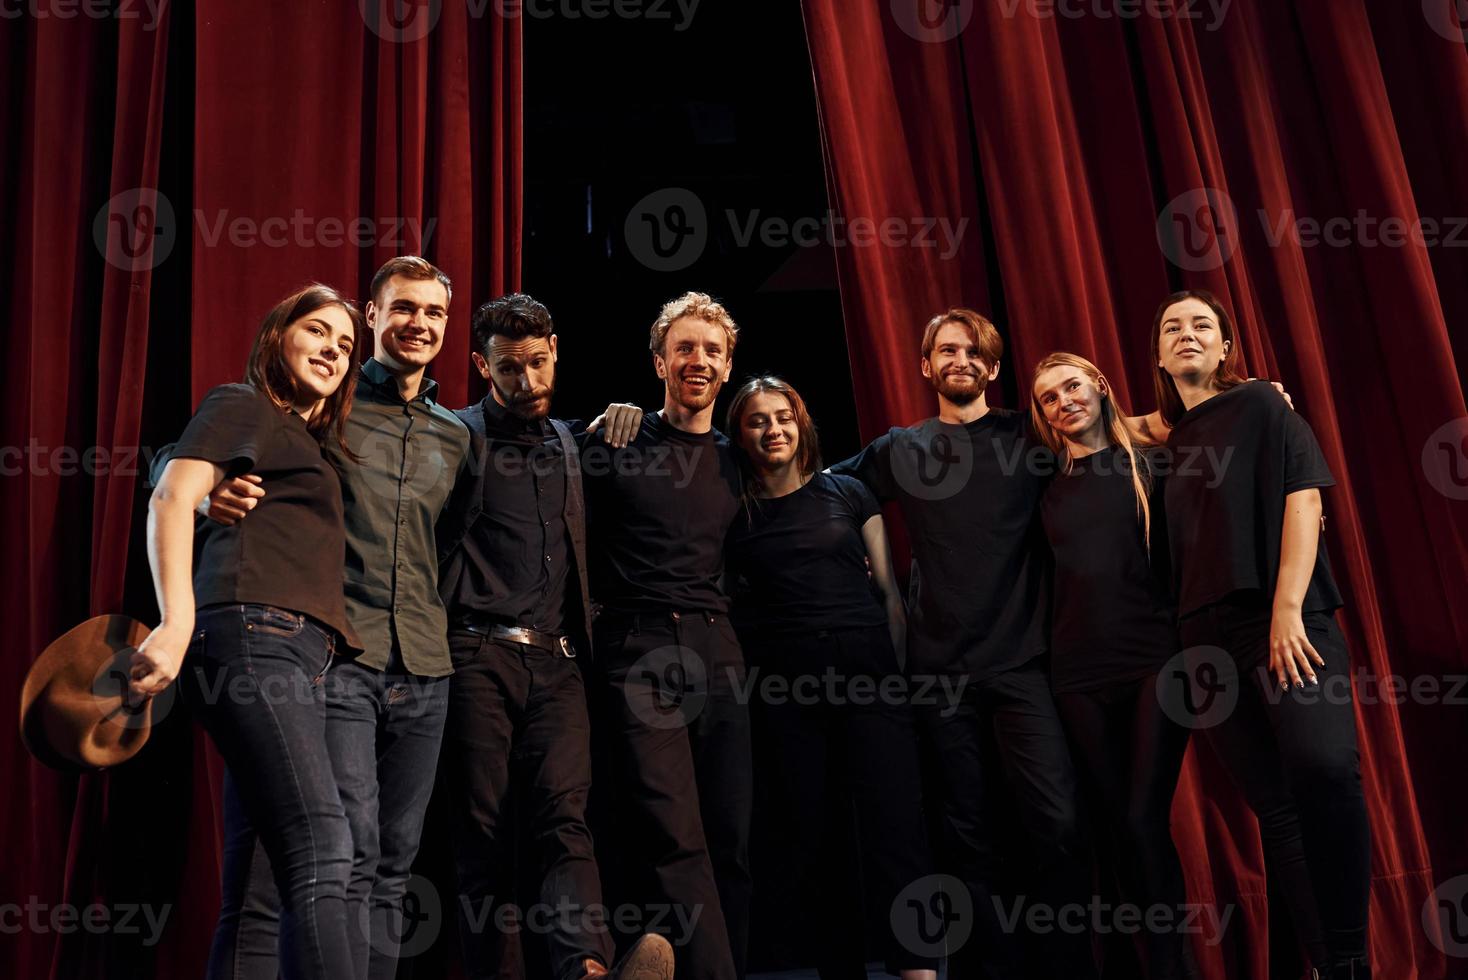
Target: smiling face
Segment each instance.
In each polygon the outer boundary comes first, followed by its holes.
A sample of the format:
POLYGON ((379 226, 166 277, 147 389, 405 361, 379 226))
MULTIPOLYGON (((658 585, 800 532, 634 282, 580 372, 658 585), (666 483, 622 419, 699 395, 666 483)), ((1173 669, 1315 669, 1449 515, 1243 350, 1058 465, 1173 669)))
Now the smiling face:
POLYGON ((1164 311, 1158 330, 1158 365, 1171 377, 1197 383, 1213 376, 1227 355, 1231 343, 1223 336, 1217 316, 1209 305, 1196 298, 1187 298, 1171 305, 1164 311))
POLYGON ((402 276, 392 276, 382 287, 367 308, 367 319, 377 339, 377 357, 393 374, 409 374, 422 371, 437 355, 442 346, 447 318, 448 294, 443 284, 436 279, 412 279, 402 276))
POLYGON ((338 389, 352 364, 351 354, 355 340, 353 320, 341 306, 329 305, 320 308, 288 324, 281 336, 280 357, 295 384, 300 404, 296 406, 299 411, 306 403, 315 403, 329 396, 338 389))
POLYGON ((983 394, 988 384, 997 377, 998 365, 988 365, 983 359, 976 339, 965 325, 954 320, 941 325, 934 337, 932 350, 922 361, 923 374, 942 398, 958 406, 970 405, 983 394))
POLYGON ((661 351, 653 354, 657 375, 664 380, 669 400, 690 412, 697 413, 710 407, 732 371, 732 358, 727 334, 722 326, 692 317, 682 317, 669 326, 661 351))
POLYGON ((1104 377, 1093 379, 1087 372, 1070 365, 1061 364, 1046 369, 1037 376, 1033 388, 1033 396, 1047 422, 1061 435, 1073 441, 1079 441, 1094 429, 1104 424, 1103 406, 1108 390, 1104 377))
POLYGON ((490 338, 487 357, 477 352, 472 353, 472 360, 482 376, 490 383, 496 401, 515 415, 526 420, 545 418, 549 413, 554 392, 557 351, 557 337, 553 334, 548 337, 529 337, 514 339, 494 333, 490 338))
POLYGON ((788 464, 795 460, 799 447, 799 427, 795 412, 788 399, 780 393, 764 391, 753 394, 743 406, 735 434, 739 444, 757 470, 772 470, 788 464))

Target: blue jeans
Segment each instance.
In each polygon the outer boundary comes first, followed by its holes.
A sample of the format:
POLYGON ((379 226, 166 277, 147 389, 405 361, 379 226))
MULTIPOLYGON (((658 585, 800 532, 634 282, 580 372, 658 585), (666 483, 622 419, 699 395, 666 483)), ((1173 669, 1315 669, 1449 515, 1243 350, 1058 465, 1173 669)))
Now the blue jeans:
POLYGON ((240 927, 248 919, 249 889, 263 878, 279 893, 278 971, 285 979, 342 977, 352 962, 347 928, 346 888, 351 867, 351 838, 327 750, 324 681, 335 648, 335 632, 298 613, 263 605, 217 605, 200 608, 181 679, 185 696, 227 763, 222 907, 206 974, 211 978, 243 976, 275 977, 276 948, 261 951, 240 927), (269 878, 256 852, 268 856, 269 878))
MULTIPOLYGON (((390 980, 395 974, 401 948, 414 942, 404 925, 403 905, 434 781, 447 707, 448 677, 432 678, 375 670, 349 660, 336 663, 325 685, 325 745, 350 831, 352 857, 346 896, 348 935, 352 945, 351 975, 361 980, 390 980)), ((250 980, 275 977, 274 962, 266 957, 274 949, 280 903, 270 874, 257 872, 249 880, 241 930, 250 949, 261 951, 261 970, 239 973, 250 980)), ((254 857, 257 867, 268 863, 263 852, 254 857)))

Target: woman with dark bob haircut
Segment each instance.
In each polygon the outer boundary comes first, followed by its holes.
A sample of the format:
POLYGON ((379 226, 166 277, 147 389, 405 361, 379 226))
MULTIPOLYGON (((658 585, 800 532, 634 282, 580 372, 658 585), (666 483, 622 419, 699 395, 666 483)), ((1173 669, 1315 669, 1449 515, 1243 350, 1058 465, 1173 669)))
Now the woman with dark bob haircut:
POLYGON ((337 976, 350 961, 345 894, 353 855, 350 834, 327 752, 323 680, 334 655, 360 649, 346 617, 343 589, 345 540, 340 479, 322 451, 324 442, 342 442, 365 325, 356 307, 330 287, 315 284, 286 298, 266 315, 255 339, 243 383, 221 385, 208 392, 176 445, 150 501, 146 541, 162 620, 131 657, 131 693, 139 699, 158 694, 181 673, 183 692, 226 761, 223 901, 209 961, 208 977, 275 976, 275 951, 251 951, 240 942, 239 917, 251 876, 267 872, 251 864, 258 836, 282 899, 278 954, 280 975, 291 980, 337 976), (195 509, 222 479, 254 472, 271 488, 246 520, 229 526, 195 519, 195 509))
POLYGON ((1367 930, 1370 871, 1370 837, 1360 772, 1348 653, 1334 614, 1343 604, 1324 549, 1322 489, 1335 483, 1310 426, 1265 382, 1245 381, 1235 368, 1241 355, 1233 324, 1221 303, 1209 293, 1193 289, 1169 296, 1156 313, 1151 338, 1157 397, 1176 468, 1166 483, 1165 502, 1181 643, 1190 656, 1213 656, 1224 684, 1236 687, 1237 703, 1220 723, 1202 729, 1257 815, 1270 873, 1277 879, 1316 969, 1332 979, 1369 977, 1367 930))

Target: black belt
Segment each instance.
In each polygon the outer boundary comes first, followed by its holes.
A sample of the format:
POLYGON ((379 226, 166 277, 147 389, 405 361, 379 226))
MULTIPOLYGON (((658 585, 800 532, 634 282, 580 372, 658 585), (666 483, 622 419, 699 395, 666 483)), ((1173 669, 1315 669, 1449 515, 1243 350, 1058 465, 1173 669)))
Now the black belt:
POLYGON ((575 649, 565 634, 544 632, 525 627, 484 620, 471 619, 458 622, 457 627, 493 640, 529 646, 572 658, 576 657, 575 649))

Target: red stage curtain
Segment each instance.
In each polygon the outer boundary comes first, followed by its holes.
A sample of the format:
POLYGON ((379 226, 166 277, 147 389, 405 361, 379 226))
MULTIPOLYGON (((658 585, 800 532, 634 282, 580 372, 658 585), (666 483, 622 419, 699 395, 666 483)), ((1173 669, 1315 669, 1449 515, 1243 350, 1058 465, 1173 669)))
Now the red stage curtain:
MULTIPOLYGON (((995 313, 1009 344, 1003 380, 1010 405, 1028 389, 1030 367, 1050 349, 1072 349, 1096 360, 1135 411, 1152 408, 1148 330, 1155 307, 1170 291, 1189 284, 1215 290, 1235 312, 1250 372, 1284 381, 1318 436, 1341 485, 1328 494, 1329 548, 1350 605, 1342 616, 1357 666, 1376 678, 1463 675, 1468 656, 1468 510, 1445 492, 1440 427, 1466 417, 1461 369, 1464 339, 1446 328, 1468 311, 1467 238, 1452 216, 1468 215, 1459 163, 1468 147, 1468 56, 1451 7, 1364 0, 1234 0, 1220 19, 1217 3, 1157 4, 804 0, 834 209, 844 217, 969 220, 962 250, 946 261, 932 248, 870 246, 839 249, 838 266, 864 436, 932 414, 932 395, 918 373, 918 331, 931 314, 960 303, 995 313), (1350 218, 1354 242, 1336 246, 1279 236, 1280 221, 1350 218), (1442 245, 1380 244, 1388 217, 1440 232, 1442 245), (1204 208, 1237 212, 1217 236, 1204 208), (1159 219, 1168 230, 1192 232, 1186 242, 1159 235, 1159 219)), ((1468 869, 1461 814, 1466 795, 1454 751, 1468 737, 1468 712, 1450 704, 1391 703, 1381 685, 1358 686, 1361 749, 1374 838, 1372 941, 1377 977, 1456 976, 1421 913, 1435 887, 1468 869)), ((1266 976, 1267 912, 1257 829, 1214 760, 1195 750, 1184 773, 1173 816, 1193 899, 1240 906, 1221 945, 1197 947, 1210 979, 1266 976)))
MULTIPOLYGON (((438 380, 451 407, 471 398, 468 327, 473 300, 519 287, 521 192, 521 21, 496 16, 497 6, 383 1, 254 5, 204 0, 189 5, 123 5, 132 15, 7 17, 0 24, 0 76, 13 96, 0 102, 0 240, 5 246, 10 371, 4 397, 0 523, 10 558, 0 570, 4 616, 18 650, 0 662, 11 697, 0 722, 16 733, 16 696, 29 662, 48 641, 89 614, 121 611, 153 617, 142 539, 147 449, 173 440, 205 389, 240 377, 260 315, 279 297, 315 278, 363 298, 376 265, 399 252, 420 252, 446 269, 456 286, 438 380)), ((163 719, 142 756, 112 774, 64 777, 35 764, 14 736, 0 757, 6 785, 23 790, 0 818, 10 855, 0 865, 0 893, 27 917, 0 952, 0 974, 19 977, 200 976, 218 905, 218 758, 178 715, 163 719), (106 905, 115 927, 100 931, 50 921, 52 908, 106 905), (169 913, 160 943, 139 916, 130 932, 118 923, 130 903, 169 913)))

